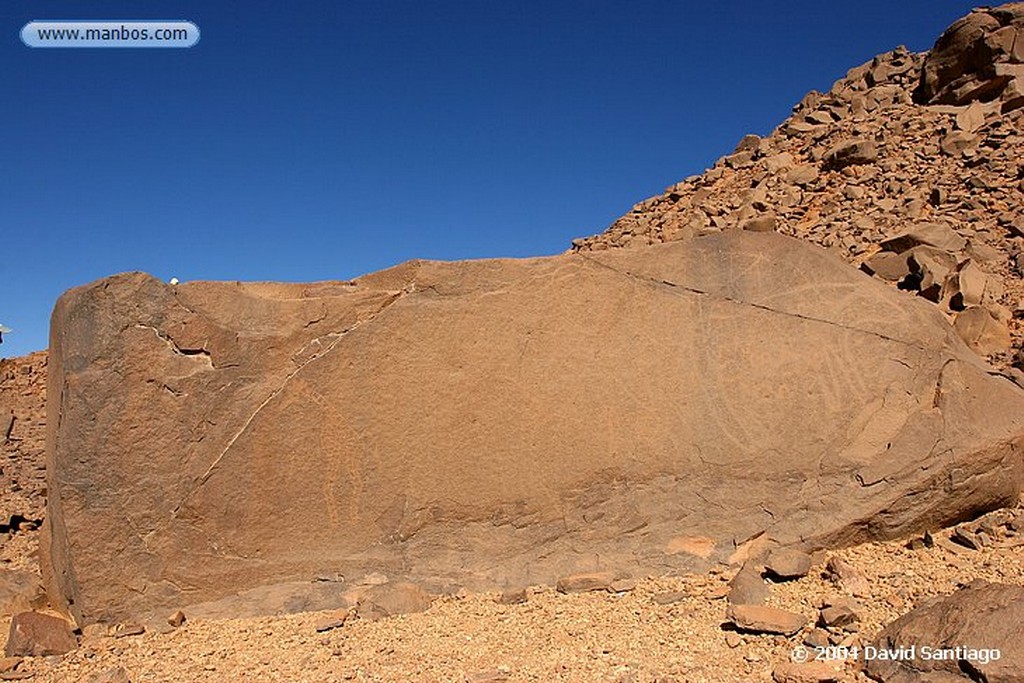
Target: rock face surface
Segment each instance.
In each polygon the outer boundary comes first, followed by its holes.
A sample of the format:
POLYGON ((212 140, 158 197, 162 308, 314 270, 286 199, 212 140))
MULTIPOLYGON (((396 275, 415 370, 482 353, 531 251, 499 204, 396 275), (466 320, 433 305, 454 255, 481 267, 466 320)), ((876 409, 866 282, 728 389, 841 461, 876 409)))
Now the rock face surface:
POLYGON ((206 282, 169 286, 143 274, 125 274, 72 290, 59 299, 52 318, 47 426, 48 505, 42 555, 49 594, 83 623, 121 620, 154 610, 160 614, 262 585, 382 572, 438 590, 550 583, 573 572, 611 572, 618 576, 694 566, 726 557, 752 539, 810 549, 913 533, 1015 502, 1021 488, 1024 392, 1004 378, 993 376, 929 302, 902 295, 820 249, 774 233, 736 231, 633 250, 612 250, 534 259, 409 263, 352 281, 301 285, 206 282))

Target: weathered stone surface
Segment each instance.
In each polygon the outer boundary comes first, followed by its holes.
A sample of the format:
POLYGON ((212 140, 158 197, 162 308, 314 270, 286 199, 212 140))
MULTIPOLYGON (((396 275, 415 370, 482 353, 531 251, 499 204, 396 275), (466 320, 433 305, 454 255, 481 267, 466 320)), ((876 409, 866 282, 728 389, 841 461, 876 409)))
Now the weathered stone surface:
POLYGON ((217 283, 166 285, 142 273, 119 276, 67 292, 54 308, 50 362, 47 535, 42 552, 50 597, 66 603, 79 622, 119 621, 154 610, 162 622, 170 610, 218 601, 261 586, 339 573, 354 581, 377 570, 430 587, 458 584, 478 590, 549 582, 573 572, 604 571, 636 575, 724 560, 742 543, 759 535, 807 550, 923 531, 1015 501, 1020 490, 1024 393, 1005 379, 993 378, 931 305, 872 280, 823 250, 774 233, 730 232, 645 248, 582 253, 549 258, 452 263, 414 262, 352 281, 304 285, 217 283), (671 550, 680 536, 710 538, 708 559, 671 550))
POLYGON ((359 600, 356 609, 360 618, 373 620, 387 617, 426 611, 431 606, 431 598, 420 586, 407 582, 397 582, 370 587, 359 600))
POLYGON ((769 232, 774 230, 776 225, 775 217, 771 215, 763 215, 747 220, 742 227, 744 230, 756 232, 769 232))
POLYGON ((994 77, 993 66, 1008 59, 1008 52, 993 49, 993 43, 999 43, 999 38, 992 40, 988 36, 997 35, 1005 25, 1021 25, 1022 21, 1011 13, 980 8, 952 24, 940 37, 924 61, 916 100, 926 103, 966 104, 976 98, 996 94, 1005 82, 1000 84, 994 77))
POLYGON ((850 563, 838 557, 831 557, 826 564, 826 572, 829 579, 841 590, 853 596, 864 597, 870 594, 870 582, 864 574, 850 563))
POLYGON ((982 307, 972 306, 958 314, 953 327, 969 347, 981 354, 987 354, 1003 352, 1010 347, 1011 339, 1009 331, 1005 323, 999 320, 988 310, 982 307))
POLYGON ((38 575, 22 571, 6 569, 0 569, 0 617, 12 616, 17 613, 30 611, 33 607, 35 602, 43 595, 38 575))
POLYGON ((898 282, 904 279, 911 272, 908 255, 896 253, 891 251, 880 251, 867 259, 864 263, 863 268, 866 272, 891 282, 898 282))
POLYGON ((938 680, 943 674, 951 680, 967 680, 1009 683, 1024 681, 1024 650, 1020 645, 1024 640, 1024 586, 992 584, 979 581, 952 594, 928 600, 885 627, 873 644, 878 649, 914 648, 915 656, 892 660, 875 659, 867 662, 866 673, 877 681, 922 681, 938 680), (922 649, 926 647, 941 654, 948 652, 949 656, 924 656, 922 649), (994 651, 998 651, 998 658, 991 656, 994 651))
POLYGON ((0 408, 0 443, 6 442, 10 435, 14 424, 15 416, 12 410, 4 408, 0 408))
POLYGON ((761 575, 761 567, 748 561, 732 579, 729 584, 728 600, 730 604, 763 604, 770 594, 770 588, 765 582, 761 575))
POLYGON ((966 240, 955 231, 947 224, 931 222, 918 224, 906 231, 885 240, 880 244, 883 248, 893 252, 901 253, 918 245, 925 245, 952 252, 958 251, 966 247, 966 240))
POLYGON ((786 580, 802 577, 807 575, 812 564, 812 560, 809 554, 792 548, 775 549, 770 553, 764 567, 769 575, 777 579, 786 580))
POLYGON ((874 141, 861 139, 851 139, 839 143, 831 148, 825 153, 824 160, 825 168, 837 170, 854 165, 866 164, 875 161, 879 155, 874 141))
POLYGON ((23 612, 14 616, 11 622, 9 634, 4 653, 8 657, 41 656, 60 655, 77 648, 77 642, 70 623, 59 617, 38 612, 23 612))
POLYGON ((613 573, 609 572, 591 572, 570 575, 560 578, 557 582, 556 587, 559 592, 566 593, 572 593, 596 591, 607 591, 615 577, 613 573))
POLYGON ((727 611, 727 618, 740 630, 758 633, 778 634, 789 636, 795 634, 806 625, 808 620, 802 615, 784 610, 762 605, 731 605, 727 611))
POLYGON ((818 624, 824 627, 834 628, 847 626, 860 620, 860 616, 858 610, 859 606, 853 600, 835 600, 820 609, 818 624))

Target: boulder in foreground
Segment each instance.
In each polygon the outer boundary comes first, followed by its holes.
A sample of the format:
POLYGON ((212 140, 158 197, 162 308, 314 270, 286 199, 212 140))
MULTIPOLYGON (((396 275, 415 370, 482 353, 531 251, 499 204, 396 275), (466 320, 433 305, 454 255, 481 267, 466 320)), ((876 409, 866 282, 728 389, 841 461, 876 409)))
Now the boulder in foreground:
POLYGON ((951 595, 934 598, 920 605, 886 627, 872 646, 874 653, 894 653, 890 658, 875 656, 867 662, 866 673, 875 680, 908 682, 937 680, 943 675, 950 680, 1001 682, 1006 683, 1024 681, 1024 650, 1020 647, 1024 640, 1024 586, 991 584, 979 580, 951 595))

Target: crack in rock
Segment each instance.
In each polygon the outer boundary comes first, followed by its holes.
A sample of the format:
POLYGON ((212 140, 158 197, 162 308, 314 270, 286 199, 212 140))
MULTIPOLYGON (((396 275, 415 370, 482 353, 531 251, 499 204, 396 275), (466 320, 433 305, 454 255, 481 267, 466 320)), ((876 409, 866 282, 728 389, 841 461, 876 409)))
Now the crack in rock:
POLYGON ((205 361, 212 370, 215 367, 212 361, 211 353, 205 348, 189 348, 179 346, 170 336, 151 325, 137 324, 134 327, 138 329, 147 329, 151 331, 161 340, 162 340, 175 355, 190 357, 205 361))
MULTIPOLYGON (((348 334, 374 320, 388 308, 409 294, 415 293, 412 289, 406 288, 393 294, 365 319, 356 321, 351 327, 336 333, 331 333, 313 340, 334 337, 330 344, 301 363, 290 373, 281 382, 243 423, 192 488, 174 508, 172 512, 172 517, 176 516, 182 508, 206 483, 234 445, 248 430, 250 426, 267 405, 283 392, 293 378, 311 363, 330 354, 348 334)), ((306 342, 303 348, 307 348, 311 342, 306 342)))
POLYGON ((621 271, 614 267, 579 252, 575 255, 590 263, 613 272, 623 277, 634 280, 650 286, 672 290, 679 290, 718 301, 723 301, 801 320, 829 325, 857 333, 869 335, 916 349, 920 351, 928 350, 918 344, 886 335, 882 333, 845 324, 832 320, 810 316, 790 311, 780 310, 764 304, 760 304, 710 292, 693 287, 661 279, 635 274, 628 271, 621 271))

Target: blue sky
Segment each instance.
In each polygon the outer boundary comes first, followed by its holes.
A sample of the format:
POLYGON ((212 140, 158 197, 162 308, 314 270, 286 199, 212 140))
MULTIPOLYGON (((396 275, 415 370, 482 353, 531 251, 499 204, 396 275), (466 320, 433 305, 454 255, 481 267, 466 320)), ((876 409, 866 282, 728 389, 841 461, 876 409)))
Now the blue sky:
POLYGON ((161 278, 300 281, 346 279, 412 258, 454 259, 559 254, 574 237, 599 232, 635 203, 710 165, 747 133, 767 134, 809 89, 827 90, 846 70, 900 44, 926 51, 945 27, 974 3, 931 0, 840 2, 635 2, 311 0, 166 2, 5 0, 0 5, 0 123, 0 322, 15 329, 0 348, 4 358, 46 347, 49 313, 61 291, 121 271, 144 270, 161 278), (201 41, 191 49, 29 49, 18 39, 21 26, 33 19, 148 19, 189 19, 202 30, 201 41))

